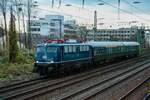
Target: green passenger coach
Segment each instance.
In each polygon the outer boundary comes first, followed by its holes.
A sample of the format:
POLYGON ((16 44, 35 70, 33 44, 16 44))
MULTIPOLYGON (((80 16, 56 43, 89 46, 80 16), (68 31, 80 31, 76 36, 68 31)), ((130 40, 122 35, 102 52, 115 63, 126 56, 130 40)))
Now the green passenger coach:
POLYGON ((92 46, 93 50, 93 59, 94 63, 98 63, 103 61, 112 59, 122 57, 126 58, 127 57, 132 57, 136 56, 140 54, 140 44, 136 42, 119 42, 107 41, 105 42, 88 42, 87 44, 92 46))

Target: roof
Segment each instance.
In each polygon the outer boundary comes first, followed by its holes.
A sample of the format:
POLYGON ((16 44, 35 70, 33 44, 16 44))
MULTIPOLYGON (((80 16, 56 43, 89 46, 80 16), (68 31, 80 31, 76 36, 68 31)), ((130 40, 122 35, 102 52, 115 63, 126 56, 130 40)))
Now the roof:
POLYGON ((74 44, 76 43, 65 43, 61 44, 53 43, 43 43, 41 44, 37 44, 37 46, 45 46, 43 45, 52 46, 63 46, 76 45, 87 45, 89 44, 84 44, 78 43, 74 44))
POLYGON ((93 42, 81 43, 75 43, 77 44, 68 43, 70 44, 66 43, 68 44, 62 43, 64 44, 50 43, 44 43, 36 45, 38 46, 45 46, 43 45, 50 46, 63 46, 76 45, 88 45, 94 47, 111 47, 124 46, 136 46, 141 45, 137 42, 126 42, 122 41, 124 42, 109 41, 95 42, 91 41, 93 42))
POLYGON ((124 45, 130 46, 131 44, 131 46, 134 45, 141 45, 137 42, 123 42, 124 45))
POLYGON ((104 41, 100 42, 88 42, 85 44, 91 45, 93 47, 111 47, 124 46, 124 45, 127 46, 132 46, 141 45, 137 42, 123 42, 109 41, 104 41))

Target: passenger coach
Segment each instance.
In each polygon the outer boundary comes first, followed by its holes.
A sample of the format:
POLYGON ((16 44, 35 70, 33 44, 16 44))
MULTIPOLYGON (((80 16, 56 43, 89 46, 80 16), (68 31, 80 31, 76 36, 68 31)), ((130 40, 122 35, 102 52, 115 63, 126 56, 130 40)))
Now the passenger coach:
POLYGON ((93 56, 92 54, 93 61, 96 65, 96 63, 100 63, 101 60, 101 62, 104 61, 110 61, 108 60, 118 58, 121 57, 125 57, 123 58, 129 57, 133 57, 139 55, 140 51, 140 47, 139 43, 135 42, 116 42, 110 41, 112 42, 107 41, 109 42, 105 41, 107 42, 90 42, 86 43, 91 46, 92 46, 93 56))

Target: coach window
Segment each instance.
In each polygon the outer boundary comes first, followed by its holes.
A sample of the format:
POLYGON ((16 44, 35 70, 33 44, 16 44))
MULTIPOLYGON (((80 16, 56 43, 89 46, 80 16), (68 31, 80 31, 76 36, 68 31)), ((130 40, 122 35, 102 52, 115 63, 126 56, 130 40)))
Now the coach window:
POLYGON ((83 46, 83 51, 86 51, 86 46, 83 46))
POLYGON ((89 51, 89 46, 87 46, 87 51, 89 51))
POLYGON ((97 48, 94 48, 94 55, 98 54, 97 53, 97 48))
POLYGON ((82 51, 84 51, 84 46, 82 46, 82 51))
POLYGON ((74 44, 73 48, 73 52, 76 52, 76 46, 74 44))
POLYGON ((80 46, 80 51, 83 51, 83 46, 80 46))
POLYGON ((64 52, 67 53, 68 53, 68 46, 64 46, 64 52))
POLYGON ((82 51, 84 51, 84 46, 80 46, 82 47, 82 51))
POLYGON ((83 46, 83 51, 86 51, 86 46, 83 46))
POLYGON ((87 46, 85 46, 85 51, 87 51, 87 46))
POLYGON ((82 51, 85 51, 85 46, 83 45, 82 47, 82 51))
POLYGON ((86 46, 86 51, 88 51, 88 46, 86 46))
POLYGON ((85 45, 83 51, 86 51, 86 47, 85 45))
POLYGON ((78 46, 80 47, 80 51, 82 51, 82 46, 78 46))
POLYGON ((86 46, 86 51, 88 51, 88 46, 86 46))
POLYGON ((69 52, 72 52, 72 46, 69 46, 69 52))

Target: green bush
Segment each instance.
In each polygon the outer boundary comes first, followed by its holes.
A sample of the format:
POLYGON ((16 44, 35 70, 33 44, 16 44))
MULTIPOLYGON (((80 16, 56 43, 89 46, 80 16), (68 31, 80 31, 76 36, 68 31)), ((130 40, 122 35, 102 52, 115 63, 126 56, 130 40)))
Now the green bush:
POLYGON ((24 50, 20 50, 17 55, 16 59, 16 63, 27 63, 28 64, 33 62, 34 60, 34 56, 33 58, 34 54, 27 51, 28 50, 22 49, 24 50))
POLYGON ((8 63, 8 56, 0 56, 0 64, 3 64, 8 63))
MULTIPOLYGON (((15 63, 20 63, 18 64, 24 63, 22 64, 27 63, 25 64, 33 63, 34 59, 34 53, 32 52, 28 52, 28 50, 24 49, 22 49, 18 51, 17 54, 16 58, 14 62, 15 63)), ((0 51, 0 64, 2 64, 9 63, 8 58, 9 58, 7 53, 6 52, 8 51, 0 51)))
POLYGON ((34 59, 34 53, 32 52, 27 52, 29 51, 25 49, 21 49, 17 54, 17 55, 16 59, 14 63, 9 63, 8 60, 8 55, 4 55, 6 56, 2 55, 4 54, 0 55, 0 80, 2 79, 9 78, 11 76, 17 76, 29 74, 32 74, 32 71, 34 59))
POLYGON ((31 74, 32 72, 33 65, 31 64, 1 64, 0 67, 1 67, 0 74, 0 79, 5 78, 9 78, 11 76, 17 76, 31 74))
POLYGON ((0 50, 0 64, 7 63, 8 63, 8 58, 7 51, 5 50, 0 50))

